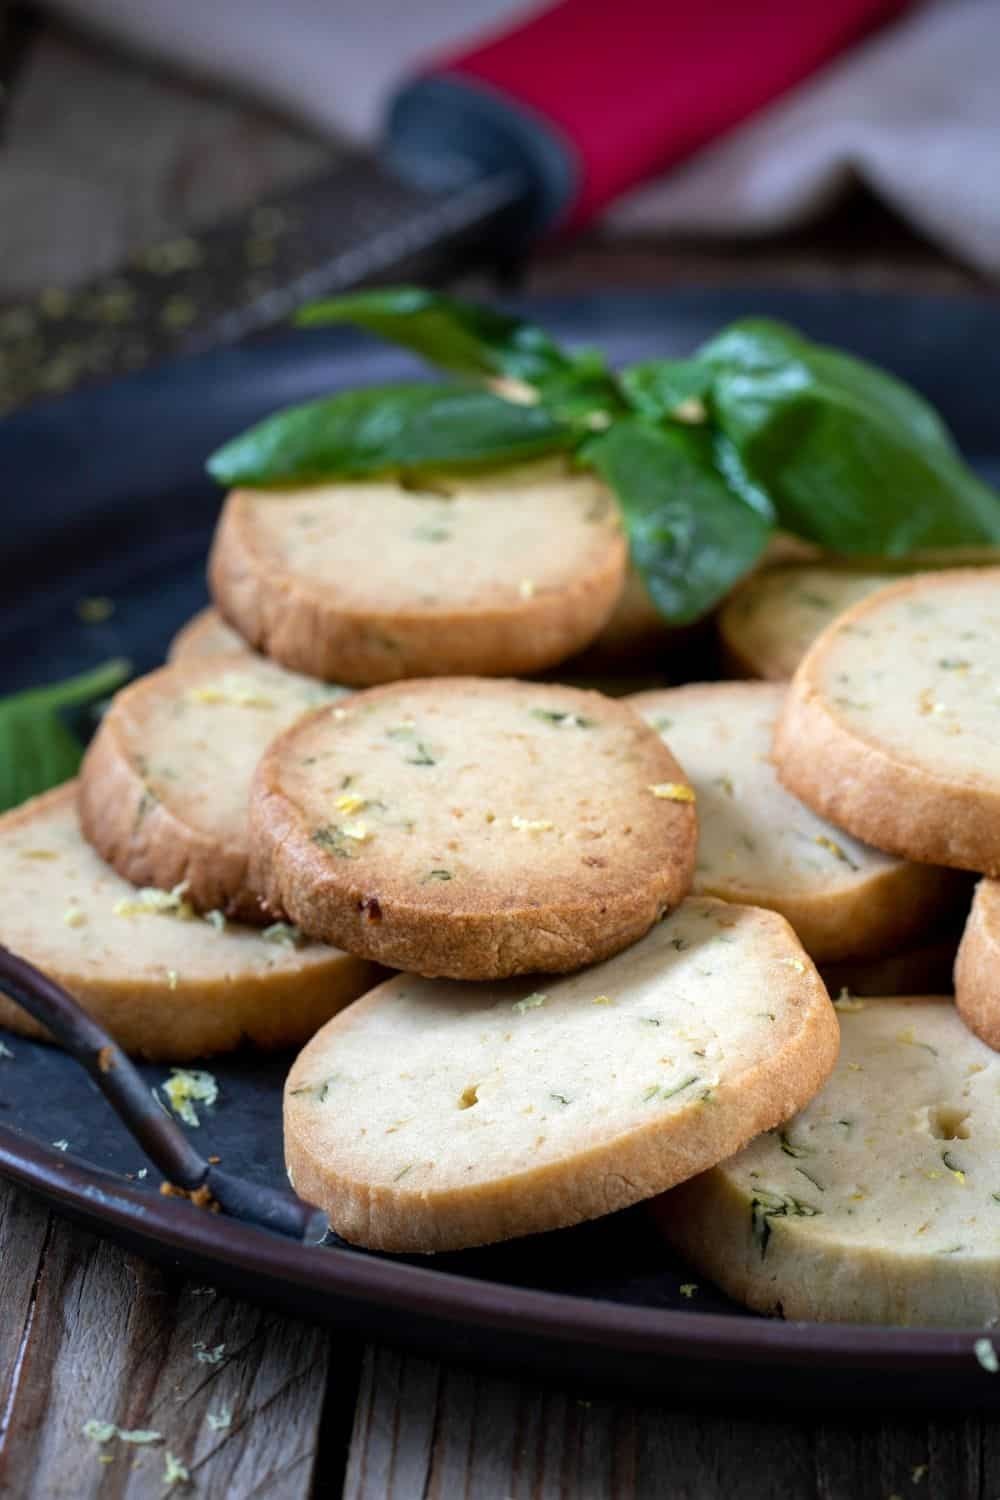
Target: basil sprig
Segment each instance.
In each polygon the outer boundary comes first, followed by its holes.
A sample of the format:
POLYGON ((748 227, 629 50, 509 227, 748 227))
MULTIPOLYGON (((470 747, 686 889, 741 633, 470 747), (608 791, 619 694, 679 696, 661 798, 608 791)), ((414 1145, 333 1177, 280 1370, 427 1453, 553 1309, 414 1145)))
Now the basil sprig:
POLYGON ((75 776, 82 758, 82 745, 61 717, 63 711, 97 702, 112 693, 126 681, 132 671, 129 662, 115 658, 91 670, 59 683, 24 691, 0 700, 0 813, 17 806, 28 799, 75 776))
POLYGON ((577 435, 572 426, 542 404, 517 405, 481 388, 452 385, 394 385, 347 392, 279 412, 223 446, 209 459, 208 470, 221 484, 255 486, 316 481, 326 478, 359 477, 389 470, 417 470, 427 467, 472 467, 503 463, 572 448, 577 435))
POLYGON ((407 347, 454 374, 495 387, 402 385, 350 393, 280 412, 215 453, 208 468, 221 483, 254 486, 438 467, 485 466, 561 451, 599 472, 619 499, 636 565, 665 618, 684 623, 708 611, 754 563, 778 526, 841 554, 900 557, 924 548, 1000 545, 1000 496, 968 469, 939 415, 915 391, 876 367, 810 341, 788 326, 762 319, 743 319, 724 330, 686 360, 647 360, 613 374, 599 351, 563 351, 542 329, 502 313, 414 287, 370 291, 315 304, 298 315, 304 325, 351 323, 407 347))

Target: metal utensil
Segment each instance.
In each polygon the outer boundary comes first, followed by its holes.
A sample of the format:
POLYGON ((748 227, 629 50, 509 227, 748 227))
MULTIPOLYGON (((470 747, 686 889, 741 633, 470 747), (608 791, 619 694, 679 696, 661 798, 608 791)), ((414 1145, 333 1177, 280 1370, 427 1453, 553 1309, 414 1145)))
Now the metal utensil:
POLYGON ((133 370, 169 354, 239 339, 285 319, 301 302, 389 274, 440 274, 476 252, 510 257, 548 233, 580 227, 633 185, 688 156, 797 83, 874 27, 901 11, 908 0, 830 0, 822 6, 792 5, 783 0, 719 0, 707 7, 686 0, 563 0, 470 52, 443 61, 401 87, 389 107, 379 161, 364 154, 213 229, 152 246, 116 272, 75 290, 49 288, 33 301, 0 310, 0 412, 40 395, 61 393, 84 380, 133 370))

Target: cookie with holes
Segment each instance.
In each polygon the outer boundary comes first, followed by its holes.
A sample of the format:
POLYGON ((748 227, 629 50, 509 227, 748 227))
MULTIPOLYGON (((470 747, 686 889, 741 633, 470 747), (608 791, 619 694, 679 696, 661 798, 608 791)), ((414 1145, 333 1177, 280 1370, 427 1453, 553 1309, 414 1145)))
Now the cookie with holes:
POLYGON ((967 881, 953 871, 903 861, 858 842, 816 814, 781 786, 769 757, 774 728, 786 694, 782 685, 759 682, 720 682, 640 693, 627 700, 661 733, 688 772, 697 796, 700 838, 693 888, 696 892, 779 910, 791 923, 806 949, 819 962, 885 955, 922 936, 930 925, 967 895, 967 881))
POLYGON ((636 940, 687 892, 693 871, 697 831, 693 791, 662 739, 626 704, 578 688, 504 680, 444 678, 373 688, 315 713, 274 742, 258 768, 251 800, 252 879, 270 903, 311 934, 388 965, 431 976, 487 980, 533 971, 566 972, 608 956, 636 940))
POLYGON ((210 656, 169 665, 138 680, 116 696, 85 756, 80 778, 79 809, 83 832, 104 859, 133 884, 170 889, 183 882, 189 904, 199 911, 217 910, 240 920, 265 923, 275 915, 266 913, 248 877, 247 809, 250 785, 257 762, 271 741, 312 707, 343 696, 343 691, 289 672, 263 659, 244 654, 210 656))
POLYGON ((648 1198, 730 1155, 759 1131, 778 1126, 813 1096, 832 1070, 838 1047, 837 1017, 815 970, 784 920, 773 913, 690 897, 627 952, 569 977, 474 985, 400 975, 383 984, 322 1029, 293 1063, 284 1094, 285 1153, 290 1176, 301 1196, 325 1209, 336 1232, 353 1243, 387 1251, 424 1252, 451 1250, 576 1224, 648 1198))
POLYGON ((879 999, 840 1004, 841 1056, 831 1077, 811 1103, 781 1130, 762 1135, 740 1153, 667 1194, 655 1207, 665 1238, 701 1273, 754 1310, 795 1319, 980 1328, 994 1326, 1000 1316, 997 1185, 999 1057, 965 1027, 950 998, 879 999))
POLYGON ((227 499, 213 545, 209 580, 218 609, 250 645, 295 671, 359 686, 439 674, 526 674, 554 665, 587 645, 603 627, 622 591, 627 549, 614 499, 598 480, 559 461, 467 476, 444 475, 412 484, 391 478, 281 490, 234 491, 227 499))

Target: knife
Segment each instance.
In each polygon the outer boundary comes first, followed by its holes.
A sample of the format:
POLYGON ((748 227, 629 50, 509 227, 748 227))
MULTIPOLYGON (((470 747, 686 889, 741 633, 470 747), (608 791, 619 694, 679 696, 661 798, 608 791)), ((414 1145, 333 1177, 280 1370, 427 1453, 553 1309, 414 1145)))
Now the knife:
POLYGON ((202 233, 180 236, 147 248, 113 273, 76 288, 48 288, 32 301, 0 308, 0 412, 41 396, 59 394, 89 379, 120 374, 174 354, 235 341, 282 321, 305 301, 390 275, 437 277, 476 254, 512 260, 537 240, 585 225, 629 188, 691 155, 904 9, 910 0, 830 0, 814 7, 795 0, 716 0, 710 5, 684 0, 563 0, 467 52, 439 60, 401 86, 389 105, 378 159, 358 152, 328 171, 202 233))

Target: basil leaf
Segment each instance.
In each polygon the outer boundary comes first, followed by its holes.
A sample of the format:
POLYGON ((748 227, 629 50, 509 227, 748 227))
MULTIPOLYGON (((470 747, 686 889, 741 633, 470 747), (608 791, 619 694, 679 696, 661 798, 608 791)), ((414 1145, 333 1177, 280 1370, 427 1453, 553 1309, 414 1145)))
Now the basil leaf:
POLYGON ((808 354, 767 369, 719 371, 713 384, 712 409, 723 435, 729 438, 750 480, 768 493, 782 526, 831 550, 847 554, 901 556, 922 548, 1000 542, 1000 499, 965 466, 948 439, 916 421, 907 425, 903 403, 874 399, 863 381, 855 386, 842 364, 808 354))
POLYGON ((586 445, 585 458, 598 471, 617 497, 627 526, 633 558, 658 609, 670 621, 686 624, 706 613, 753 564, 765 548, 773 529, 769 518, 748 505, 731 491, 715 466, 711 434, 702 429, 652 426, 637 418, 621 420, 586 445))
POLYGON ((769 369, 801 354, 808 346, 806 339, 793 328, 778 321, 764 318, 746 318, 729 325, 698 349, 696 359, 714 368, 744 370, 769 369))
POLYGON ((880 421, 896 429, 900 436, 953 457, 959 457, 957 446, 937 411, 910 387, 881 370, 838 350, 822 346, 811 346, 805 361, 815 376, 831 389, 837 389, 879 414, 880 421))
POLYGON ((571 361, 542 329, 501 312, 412 286, 401 286, 362 292, 307 305, 297 315, 296 322, 302 326, 349 323, 413 350, 437 366, 465 375, 512 377, 535 385, 571 366, 571 361))
POLYGON ((82 746, 59 716, 61 710, 94 702, 115 691, 130 675, 131 667, 126 661, 115 659, 85 673, 57 684, 24 691, 0 701, 0 811, 5 811, 69 779, 77 773, 82 757, 82 746))
POLYGON ((617 379, 609 369, 603 356, 597 350, 577 353, 566 369, 546 378, 537 388, 538 398, 545 409, 562 419, 577 425, 584 431, 604 427, 614 418, 629 411, 617 379))
POLYGON ((711 366, 698 359, 680 360, 663 360, 643 361, 622 371, 619 378, 621 387, 628 402, 639 414, 655 420, 667 418, 697 425, 708 418, 706 403, 712 384, 714 372, 711 366))
POLYGON ((284 482, 295 483, 441 465, 464 467, 505 463, 571 447, 576 436, 572 427, 539 405, 514 405, 485 390, 455 385, 399 385, 348 392, 281 411, 224 445, 207 461, 210 474, 222 485, 260 486, 284 482))
POLYGON ((902 437, 941 449, 953 457, 957 450, 949 432, 935 409, 910 387, 879 368, 836 349, 810 342, 788 326, 767 319, 747 319, 736 323, 701 348, 698 359, 718 369, 750 371, 778 368, 788 363, 800 363, 829 388, 865 404, 902 437))

